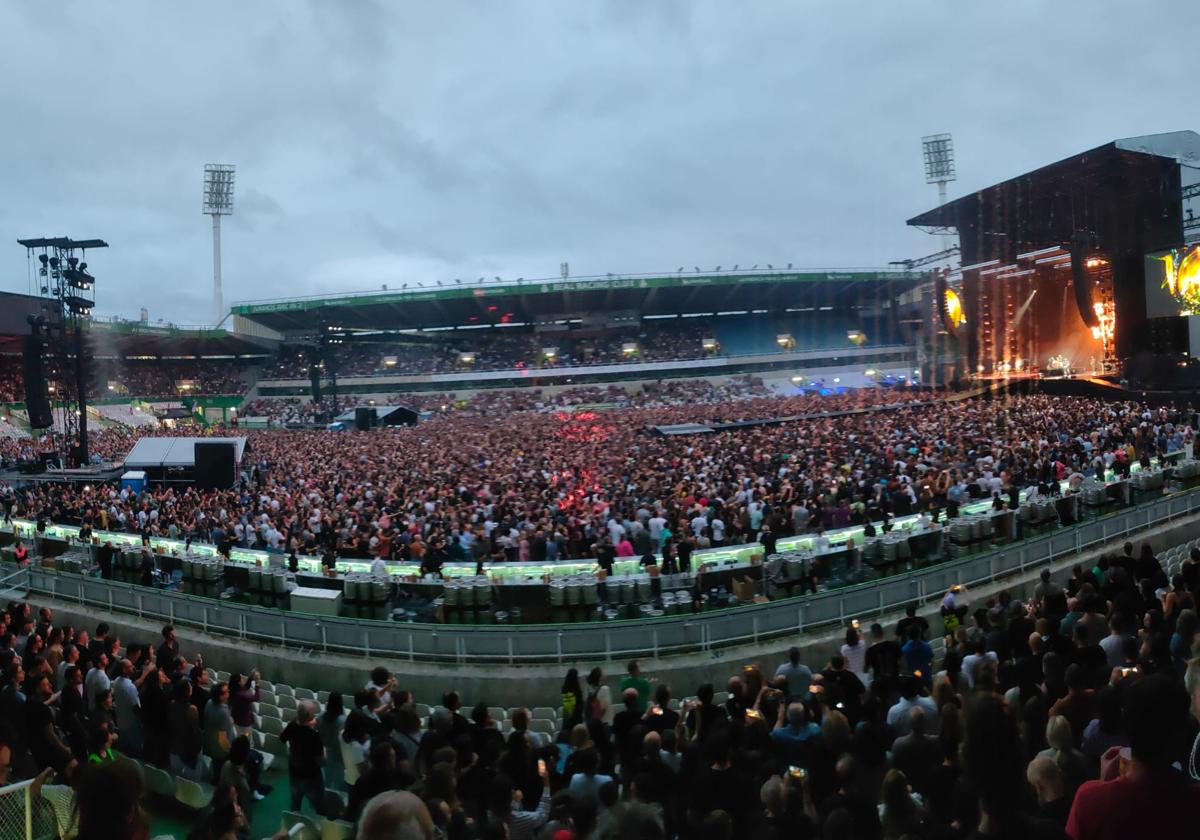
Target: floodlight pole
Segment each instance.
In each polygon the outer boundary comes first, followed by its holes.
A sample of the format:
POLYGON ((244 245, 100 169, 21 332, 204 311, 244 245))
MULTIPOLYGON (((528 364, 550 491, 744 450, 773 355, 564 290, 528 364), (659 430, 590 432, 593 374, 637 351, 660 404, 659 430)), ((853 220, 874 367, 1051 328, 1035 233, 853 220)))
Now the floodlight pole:
POLYGON ((222 284, 221 273, 220 214, 214 213, 210 215, 212 219, 213 255, 213 298, 216 323, 219 324, 223 316, 222 284))
POLYGON ((232 214, 235 173, 235 166, 226 164, 207 164, 204 169, 203 213, 212 216, 213 232, 213 279, 214 323, 219 324, 224 317, 221 272, 220 231, 220 216, 232 214))

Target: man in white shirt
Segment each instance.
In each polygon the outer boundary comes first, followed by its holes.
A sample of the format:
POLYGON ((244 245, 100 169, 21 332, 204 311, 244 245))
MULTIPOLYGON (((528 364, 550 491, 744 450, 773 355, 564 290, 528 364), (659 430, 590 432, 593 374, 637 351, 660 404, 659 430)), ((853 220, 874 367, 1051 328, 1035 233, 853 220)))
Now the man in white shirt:
POLYGON ((111 685, 106 669, 109 663, 107 655, 101 652, 97 657, 92 668, 88 672, 85 679, 85 693, 89 710, 95 709, 96 700, 100 694, 109 689, 111 685))
POLYGON ((131 661, 125 658, 121 663, 121 675, 112 682, 112 689, 117 727, 120 737, 118 743, 122 751, 133 754, 140 752, 143 740, 139 690, 141 684, 153 670, 153 665, 149 668, 135 681, 133 677, 134 669, 131 661))
POLYGON ((615 518, 610 519, 607 526, 610 536, 614 545, 618 544, 621 540, 625 533, 625 529, 622 523, 615 518))
POLYGON ((649 519, 648 528, 653 548, 657 552, 661 546, 662 533, 667 524, 667 520, 659 513, 649 519))
POLYGON ((372 577, 378 580, 387 580, 387 571, 385 562, 382 557, 377 556, 371 563, 371 573, 372 577))
POLYGON ((715 516, 711 522, 712 534, 712 542, 715 547, 724 545, 725 537, 725 523, 720 518, 715 516))
POLYGON ((974 689, 976 676, 980 675, 977 670, 986 660, 994 664, 998 663, 997 653, 990 651, 982 652, 978 648, 962 658, 961 667, 961 673, 969 689, 974 689))
POLYGON ((55 686, 58 691, 62 691, 66 686, 66 672, 68 668, 77 664, 80 656, 79 650, 76 645, 70 644, 64 648, 64 655, 58 666, 57 670, 55 686))
MULTIPOLYGON (((937 729, 938 713, 935 701, 928 697, 919 695, 919 681, 913 677, 903 677, 901 681, 901 699, 889 709, 886 718, 887 725, 893 734, 898 737, 906 735, 911 731, 911 709, 918 706, 926 712, 927 729, 937 729)), ((931 731, 927 734, 935 734, 931 731)))

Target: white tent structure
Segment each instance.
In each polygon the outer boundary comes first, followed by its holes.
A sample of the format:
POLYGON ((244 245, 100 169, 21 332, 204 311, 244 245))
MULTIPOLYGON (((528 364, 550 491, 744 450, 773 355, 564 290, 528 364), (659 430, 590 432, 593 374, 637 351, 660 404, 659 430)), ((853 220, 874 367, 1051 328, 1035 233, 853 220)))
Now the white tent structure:
POLYGON ((195 466, 195 443, 232 443, 235 447, 235 462, 240 465, 246 444, 246 437, 143 437, 137 441, 125 459, 124 466, 126 470, 144 470, 148 471, 169 470, 192 470, 195 466))

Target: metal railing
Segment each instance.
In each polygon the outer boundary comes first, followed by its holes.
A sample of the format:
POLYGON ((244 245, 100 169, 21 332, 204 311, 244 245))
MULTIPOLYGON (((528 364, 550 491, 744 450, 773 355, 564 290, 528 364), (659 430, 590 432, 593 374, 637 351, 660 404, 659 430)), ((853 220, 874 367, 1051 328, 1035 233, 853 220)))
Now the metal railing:
POLYGON ((236 638, 290 648, 380 658, 461 663, 537 663, 673 655, 762 641, 838 624, 938 598, 953 584, 977 585, 1024 572, 1062 557, 1200 510, 1200 489, 1193 489, 993 550, 916 571, 835 590, 702 613, 622 621, 535 625, 450 625, 403 623, 310 615, 171 592, 31 567, 10 574, 0 582, 16 581, 10 589, 236 638))
POLYGON ((31 794, 33 780, 27 780, 0 787, 0 838, 7 840, 34 840, 43 836, 40 832, 35 835, 34 805, 31 794))

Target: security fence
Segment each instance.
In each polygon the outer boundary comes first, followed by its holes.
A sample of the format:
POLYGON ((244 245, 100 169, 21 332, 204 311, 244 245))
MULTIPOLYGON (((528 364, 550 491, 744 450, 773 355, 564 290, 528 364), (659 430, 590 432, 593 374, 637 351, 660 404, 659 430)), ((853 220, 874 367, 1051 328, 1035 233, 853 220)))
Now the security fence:
POLYGON ((331 652, 355 656, 455 663, 540 663, 671 655, 749 643, 848 622, 939 597, 954 583, 971 586, 997 580, 1200 510, 1200 488, 1168 496, 1015 543, 907 573, 819 593, 698 613, 631 620, 532 625, 450 625, 405 623, 310 615, 201 597, 32 567, 14 571, 10 564, 0 583, 11 594, 29 593, 230 637, 307 651, 331 652))

